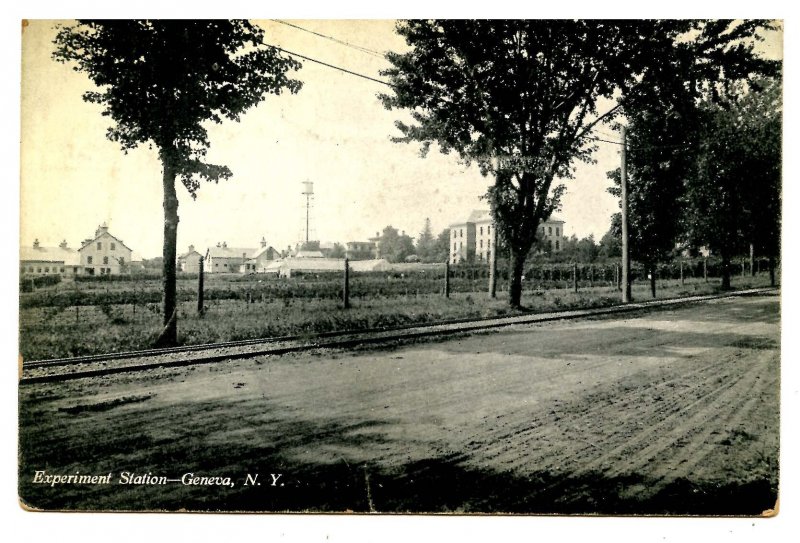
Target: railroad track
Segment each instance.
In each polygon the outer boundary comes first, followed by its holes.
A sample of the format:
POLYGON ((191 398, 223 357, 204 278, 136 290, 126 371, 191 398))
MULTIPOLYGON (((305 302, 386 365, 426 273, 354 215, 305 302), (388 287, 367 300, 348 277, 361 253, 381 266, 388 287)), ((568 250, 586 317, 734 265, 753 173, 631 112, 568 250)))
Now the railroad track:
POLYGON ((655 307, 664 307, 701 302, 738 296, 756 295, 776 292, 777 288, 762 288, 722 294, 667 299, 598 308, 512 316, 453 320, 423 325, 415 325, 296 335, 176 347, 43 360, 23 361, 20 384, 65 380, 147 370, 156 368, 194 365, 266 355, 277 355, 322 348, 344 348, 402 340, 476 332, 514 325, 628 312, 655 307))

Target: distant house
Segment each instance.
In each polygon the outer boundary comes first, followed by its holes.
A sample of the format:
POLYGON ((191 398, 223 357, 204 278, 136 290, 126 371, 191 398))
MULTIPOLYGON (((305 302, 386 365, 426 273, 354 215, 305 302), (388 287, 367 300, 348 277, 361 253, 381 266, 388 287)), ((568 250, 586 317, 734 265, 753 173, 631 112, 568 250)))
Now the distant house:
POLYGON ((263 237, 259 248, 240 248, 228 247, 226 242, 218 243, 216 247, 209 248, 206 252, 204 270, 207 273, 262 273, 266 266, 277 257, 277 251, 272 247, 267 245, 266 241, 263 237))
POLYGON ((109 233, 107 225, 105 223, 96 230, 94 238, 84 240, 79 250, 80 254, 80 265, 84 274, 91 275, 115 275, 131 273, 132 250, 128 247, 118 238, 109 233))
POLYGON ((77 250, 68 248, 66 241, 62 241, 58 247, 42 247, 37 238, 31 247, 22 247, 20 251, 20 276, 59 275, 63 277, 72 277, 80 274, 81 264, 81 256, 77 250))
POLYGON ((250 273, 264 273, 270 264, 279 256, 277 250, 273 247, 268 245, 265 238, 262 237, 259 248, 251 256, 245 266, 249 265, 250 273))
MULTIPOLYGON (((494 224, 489 210, 474 210, 465 221, 450 224, 450 263, 455 264, 465 262, 488 262, 491 256, 492 241, 494 237, 494 224)), ((557 252, 563 250, 564 238, 564 221, 556 217, 552 217, 540 225, 537 237, 550 247, 550 251, 557 252)))
POLYGON ((178 256, 178 270, 182 272, 191 273, 199 273, 200 261, 203 257, 202 254, 195 250, 194 246, 190 245, 187 252, 178 256))
POLYGON ((346 257, 351 260, 362 260, 375 259, 377 256, 377 244, 373 241, 352 241, 346 243, 346 257))

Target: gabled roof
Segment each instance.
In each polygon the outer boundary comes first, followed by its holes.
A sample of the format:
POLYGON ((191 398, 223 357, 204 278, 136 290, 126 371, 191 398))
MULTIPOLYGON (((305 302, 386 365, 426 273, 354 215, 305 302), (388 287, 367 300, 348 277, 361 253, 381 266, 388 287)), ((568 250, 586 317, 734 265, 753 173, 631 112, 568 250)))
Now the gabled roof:
POLYGON ((267 252, 271 249, 274 252, 278 252, 271 246, 265 246, 267 247, 262 247, 258 249, 255 253, 252 254, 250 258, 254 260, 258 258, 263 254, 267 252))
POLYGON ((215 246, 209 248, 206 255, 212 258, 242 258, 243 254, 249 259, 257 250, 253 248, 243 248, 215 246))
POLYGON ((565 221, 556 216, 552 216, 547 220, 542 222, 542 224, 553 223, 562 223, 562 225, 565 221))
POLYGON ((203 256, 196 250, 192 250, 178 256, 178 259, 185 259, 194 254, 195 254, 199 256, 203 256))
POLYGON ((78 250, 80 251, 82 250, 96 241, 106 235, 112 238, 117 242, 128 250, 132 251, 132 249, 126 245, 125 245, 123 241, 106 231, 95 237, 95 238, 84 241, 81 246, 78 250))
POLYGON ((57 247, 43 247, 22 247, 20 250, 20 262, 38 261, 43 262, 62 262, 66 265, 80 265, 80 253, 73 249, 57 247))

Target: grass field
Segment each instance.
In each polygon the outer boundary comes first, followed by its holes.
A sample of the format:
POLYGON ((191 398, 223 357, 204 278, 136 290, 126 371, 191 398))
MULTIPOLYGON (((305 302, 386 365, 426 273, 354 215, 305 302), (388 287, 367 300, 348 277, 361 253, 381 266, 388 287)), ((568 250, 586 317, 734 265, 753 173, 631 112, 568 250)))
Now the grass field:
MULTIPOLYGON (((442 284, 441 280, 391 277, 379 281, 353 278, 351 309, 343 310, 339 296, 341 281, 328 279, 270 283, 257 278, 238 277, 213 277, 207 282, 205 312, 198 316, 196 297, 196 279, 179 281, 179 341, 183 344, 197 344, 277 336, 425 323, 455 319, 489 317, 517 314, 509 309, 503 282, 495 300, 487 297, 484 280, 454 279, 454 293, 447 299, 439 293, 442 284)), ((106 283, 65 283, 20 296, 20 353, 25 360, 136 350, 150 347, 161 330, 160 281, 117 281, 106 283)), ((582 286, 577 294, 564 282, 549 282, 546 289, 530 283, 522 295, 525 311, 539 312, 564 309, 602 307, 619 303, 619 294, 612 286, 582 286)), ((711 293, 719 291, 719 281, 688 278, 683 286, 678 280, 661 281, 658 286, 658 298, 711 293)), ((769 285, 768 275, 764 273, 751 277, 733 277, 733 287, 740 288, 769 285)), ((645 283, 633 283, 634 300, 651 299, 645 283)))

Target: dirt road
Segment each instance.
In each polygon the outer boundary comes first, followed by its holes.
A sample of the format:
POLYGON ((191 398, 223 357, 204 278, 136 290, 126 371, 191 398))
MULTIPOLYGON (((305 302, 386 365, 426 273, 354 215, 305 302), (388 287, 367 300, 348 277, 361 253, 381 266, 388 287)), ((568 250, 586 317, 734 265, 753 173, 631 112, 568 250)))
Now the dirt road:
POLYGON ((757 514, 775 505, 778 472, 779 302, 777 295, 726 300, 635 316, 529 325, 456 339, 356 352, 329 352, 252 359, 223 364, 24 386, 20 390, 20 494, 31 507, 78 509, 129 509, 495 512, 638 514, 757 514), (184 475, 230 477, 233 486, 196 486, 177 481, 160 484, 119 484, 123 472, 180 480, 184 475), (111 484, 34 484, 37 470, 50 474, 112 474, 111 484))

